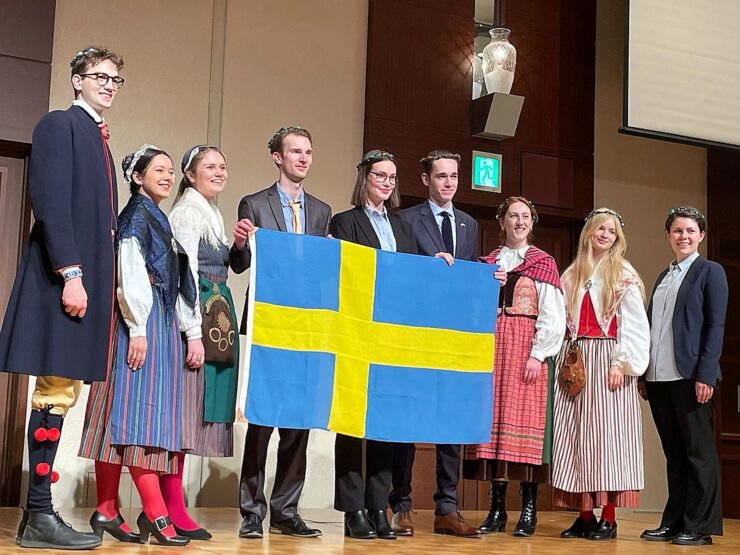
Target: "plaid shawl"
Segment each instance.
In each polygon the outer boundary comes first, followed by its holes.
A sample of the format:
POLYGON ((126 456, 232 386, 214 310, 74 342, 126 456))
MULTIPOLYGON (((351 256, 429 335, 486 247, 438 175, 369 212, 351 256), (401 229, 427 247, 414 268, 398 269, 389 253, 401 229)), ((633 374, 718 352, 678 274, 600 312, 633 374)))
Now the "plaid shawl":
MULTIPOLYGON (((550 255, 534 246, 530 246, 526 253, 524 262, 510 272, 519 274, 530 278, 534 280, 549 284, 557 288, 562 291, 561 281, 555 261, 550 255)), ((494 264, 500 252, 501 246, 486 256, 479 257, 481 261, 490 264, 494 264)))

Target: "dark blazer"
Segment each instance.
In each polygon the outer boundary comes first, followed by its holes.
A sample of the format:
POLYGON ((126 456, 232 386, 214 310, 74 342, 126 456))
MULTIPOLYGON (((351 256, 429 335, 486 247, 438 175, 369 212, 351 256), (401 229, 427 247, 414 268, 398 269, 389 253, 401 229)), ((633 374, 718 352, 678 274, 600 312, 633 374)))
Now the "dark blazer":
MULTIPOLYGON (((428 256, 433 256, 439 252, 444 252, 445 248, 441 232, 438 226, 428 201, 426 201, 418 205, 399 211, 398 215, 410 225, 416 238, 419 253, 428 256)), ((466 213, 453 208, 456 225, 456 233, 455 258, 464 260, 477 261, 479 253, 478 224, 476 220, 466 213)))
MULTIPOLYGON (((335 215, 331 221, 331 233, 333 237, 362 245, 380 249, 381 245, 376 233, 365 211, 359 207, 355 207, 347 211, 335 215)), ((389 219, 397 245, 397 252, 418 254, 417 243, 410 225, 398 216, 388 213, 389 219)))
POLYGON ((104 146, 98 126, 83 108, 72 106, 67 111, 51 111, 34 128, 28 183, 35 221, 22 256, 0 334, 0 370, 39 376, 53 376, 90 381, 103 381, 106 377, 112 325, 115 272, 114 238, 112 232, 116 228, 117 198, 114 164, 108 148, 104 146), (88 298, 88 307, 83 319, 68 316, 62 306, 63 279, 55 270, 80 264, 84 275, 82 279, 88 298), (112 169, 110 182, 108 168, 112 169))
MULTIPOLYGON (((272 230, 287 231, 281 203, 276 183, 260 191, 242 198, 238 208, 238 219, 250 219, 256 226, 272 230)), ((329 232, 329 228, 331 217, 331 210, 330 206, 304 191, 305 207, 305 231, 306 235, 326 236, 329 232)), ((251 253, 248 240, 243 249, 239 250, 233 244, 230 251, 230 266, 235 273, 241 273, 251 266, 251 253)), ((245 302, 240 333, 246 333, 246 321, 248 306, 245 302)))
MULTIPOLYGON (((675 358, 678 371, 684 378, 715 386, 721 379, 720 359, 723 343, 724 325, 728 299, 728 283, 724 269, 720 264, 705 259, 700 256, 691 265, 678 291, 672 322, 675 358)), ((650 321, 652 316, 653 297, 655 290, 667 273, 667 268, 657 278, 653 291, 647 313, 650 321)))

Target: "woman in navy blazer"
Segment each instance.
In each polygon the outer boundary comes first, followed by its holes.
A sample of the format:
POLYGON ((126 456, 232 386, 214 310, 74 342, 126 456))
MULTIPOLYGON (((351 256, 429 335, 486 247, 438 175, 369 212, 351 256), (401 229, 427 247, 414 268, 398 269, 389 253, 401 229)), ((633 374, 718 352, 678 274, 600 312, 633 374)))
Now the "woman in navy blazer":
POLYGON ((651 345, 650 362, 641 391, 649 402, 666 458, 669 495, 659 528, 644 531, 641 537, 649 541, 669 541, 683 545, 703 545, 712 543, 711 534, 722 534, 721 470, 715 442, 713 394, 721 379, 720 361, 728 296, 728 285, 725 272, 720 264, 701 258, 696 249, 705 237, 706 217, 696 208, 682 207, 671 209, 665 224, 667 238, 676 258, 659 276, 652 294, 648 314, 651 324, 651 345))

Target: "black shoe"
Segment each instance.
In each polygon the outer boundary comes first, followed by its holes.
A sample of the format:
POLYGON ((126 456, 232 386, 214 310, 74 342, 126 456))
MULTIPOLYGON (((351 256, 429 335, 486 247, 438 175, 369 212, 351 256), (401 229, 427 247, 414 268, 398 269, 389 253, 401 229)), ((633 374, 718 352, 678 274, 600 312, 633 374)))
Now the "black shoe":
POLYGON ((177 535, 188 538, 192 540, 208 540, 212 539, 212 535, 208 531, 203 528, 199 528, 194 530, 184 530, 173 524, 173 526, 177 535))
POLYGON ((153 535, 159 545, 168 546, 185 546, 190 542, 189 538, 177 535, 171 537, 163 536, 162 531, 173 523, 168 516, 157 517, 152 523, 143 511, 137 518, 137 524, 140 531, 141 542, 146 544, 149 540, 149 535, 153 535))
POLYGON ((242 538, 259 539, 263 537, 262 521, 258 515, 250 512, 245 515, 239 530, 239 537, 242 538))
POLYGON ((98 538, 102 540, 104 531, 107 532, 116 539, 123 542, 136 543, 141 543, 140 535, 132 532, 125 532, 119 527, 125 522, 120 512, 114 519, 108 519, 103 514, 96 510, 90 518, 90 524, 93 531, 98 538))
POLYGON ((368 519, 372 524, 378 538, 380 539, 393 540, 397 539, 397 535, 393 530, 387 518, 387 514, 385 510, 368 510, 367 513, 368 519))
POLYGON ((492 481, 490 493, 490 509, 486 518, 478 528, 483 534, 486 534, 504 531, 508 518, 505 507, 506 494, 508 482, 502 481, 492 481))
POLYGON ((616 521, 612 524, 603 518, 597 523, 599 524, 584 537, 587 539, 597 541, 613 539, 617 538, 617 525, 616 521))
POLYGON ((30 512, 24 529, 17 543, 20 547, 33 548, 79 550, 92 549, 98 547, 102 541, 94 534, 80 532, 74 529, 62 519, 59 513, 50 514, 30 512))
POLYGON ((560 537, 565 539, 576 538, 584 538, 588 536, 592 530, 598 527, 598 522, 594 515, 588 523, 579 516, 569 528, 560 533, 560 537))
POLYGON ((672 541, 673 544, 690 546, 697 545, 709 545, 713 543, 711 535, 688 531, 683 531, 674 537, 672 541))
POLYGON ((520 493, 522 497, 522 510, 514 531, 513 535, 517 537, 530 537, 534 534, 537 522, 537 506, 538 484, 533 482, 522 482, 520 486, 520 493))
POLYGON ((366 514, 364 509, 352 512, 345 512, 344 519, 345 536, 357 539, 377 539, 377 534, 371 522, 366 514))
POLYGON ((277 522, 271 522, 269 529, 270 533, 280 533, 285 535, 308 538, 313 537, 317 537, 322 535, 322 531, 318 529, 309 528, 305 523, 300 516, 296 514, 295 516, 288 519, 277 522))
POLYGON ((16 544, 19 545, 24 531, 28 521, 29 516, 29 512, 24 509, 21 521, 19 522, 16 539, 16 544))
POLYGON ((667 542, 672 540, 679 534, 680 530, 665 526, 660 526, 659 528, 653 529, 648 529, 643 531, 639 537, 647 541, 667 542))

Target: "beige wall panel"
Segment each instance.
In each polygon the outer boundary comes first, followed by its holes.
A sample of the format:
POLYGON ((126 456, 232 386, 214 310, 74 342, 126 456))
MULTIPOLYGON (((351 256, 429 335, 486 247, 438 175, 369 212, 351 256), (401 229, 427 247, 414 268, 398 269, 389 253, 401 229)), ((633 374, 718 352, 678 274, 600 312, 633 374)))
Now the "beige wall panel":
MULTIPOLYGON (((622 3, 609 0, 599 0, 597 12, 595 144, 595 206, 608 206, 619 211, 625 219, 625 230, 628 242, 628 257, 643 277, 649 294, 659 272, 668 265, 672 254, 664 237, 663 225, 667 211, 673 206, 692 205, 702 210, 706 210, 706 149, 617 134, 622 121, 622 73, 624 32, 623 27, 624 17, 622 3)), ((641 509, 662 511, 667 495, 664 457, 648 405, 643 403, 645 470, 646 485, 641 500, 641 509)))

